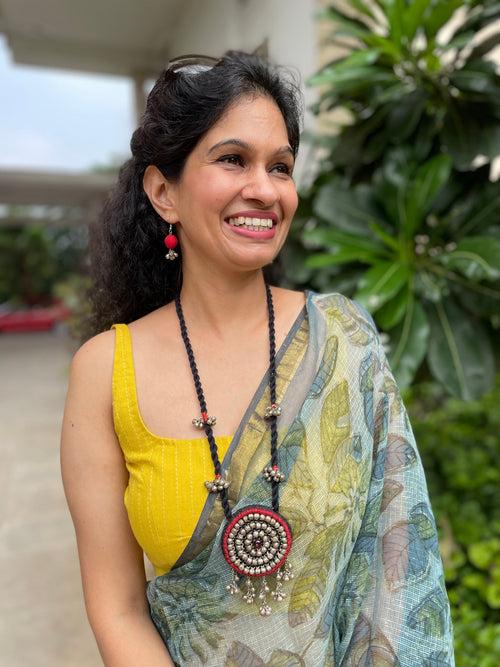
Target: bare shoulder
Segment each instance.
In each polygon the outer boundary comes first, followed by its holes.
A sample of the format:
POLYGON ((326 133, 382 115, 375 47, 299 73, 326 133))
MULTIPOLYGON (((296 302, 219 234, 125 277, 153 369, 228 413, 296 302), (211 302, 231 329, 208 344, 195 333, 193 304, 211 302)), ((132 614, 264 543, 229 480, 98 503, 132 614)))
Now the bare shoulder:
POLYGON ((81 402, 85 400, 86 396, 92 399, 92 403, 96 408, 99 403, 102 411, 109 411, 112 404, 112 382, 115 336, 115 330, 108 330, 94 336, 81 345, 74 354, 70 366, 69 390, 73 394, 76 389, 81 402))
POLYGON ((276 300, 278 300, 282 305, 282 307, 289 307, 291 311, 298 310, 305 304, 306 297, 304 291, 293 290, 280 287, 273 287, 273 294, 276 300))
POLYGON ((72 363, 79 366, 88 365, 95 365, 104 360, 113 356, 114 350, 115 330, 107 330, 96 335, 86 341, 78 348, 73 357, 72 363))

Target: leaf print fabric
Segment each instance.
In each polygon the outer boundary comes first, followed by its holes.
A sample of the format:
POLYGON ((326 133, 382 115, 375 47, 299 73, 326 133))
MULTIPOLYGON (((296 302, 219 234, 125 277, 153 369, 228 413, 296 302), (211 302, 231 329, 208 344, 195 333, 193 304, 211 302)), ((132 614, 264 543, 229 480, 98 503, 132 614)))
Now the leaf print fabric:
MULTIPOLYGON (((220 538, 225 522, 217 503, 207 510, 188 546, 191 558, 149 583, 147 592, 152 618, 177 665, 268 667, 304 665, 314 667, 380 667, 453 666, 452 630, 434 519, 429 502, 424 474, 408 417, 371 317, 359 304, 339 294, 307 293, 307 316, 277 368, 277 394, 283 409, 278 424, 278 462, 287 479, 280 486, 280 511, 292 527, 293 542, 289 560, 296 576, 284 586, 285 600, 272 603, 272 616, 262 618, 256 605, 247 605, 239 595, 230 596, 225 589, 232 576, 220 550, 220 538)), ((254 503, 271 506, 270 487, 260 473, 270 460, 269 430, 264 415, 270 396, 264 386, 237 445, 229 448, 221 466, 234 481, 232 511, 254 503)))

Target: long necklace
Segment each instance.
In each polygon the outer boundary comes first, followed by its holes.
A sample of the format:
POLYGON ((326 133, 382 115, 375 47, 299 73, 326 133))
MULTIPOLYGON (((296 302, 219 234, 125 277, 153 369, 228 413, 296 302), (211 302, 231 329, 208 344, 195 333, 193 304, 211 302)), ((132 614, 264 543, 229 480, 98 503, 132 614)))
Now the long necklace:
POLYGON ((266 408, 264 417, 271 423, 271 462, 262 472, 265 479, 271 484, 272 510, 262 505, 247 506, 233 513, 229 505, 227 489, 230 484, 226 473, 222 476, 218 450, 211 427, 216 424, 216 417, 209 415, 191 344, 188 335, 179 295, 175 299, 176 310, 200 406, 201 416, 191 420, 197 428, 204 429, 208 440, 215 476, 213 480, 205 481, 208 491, 219 495, 226 520, 226 525, 222 534, 221 545, 225 560, 232 569, 232 581, 225 587, 231 595, 238 594, 244 589, 243 599, 250 605, 258 600, 261 615, 268 616, 272 610, 267 600, 268 592, 275 601, 280 601, 286 596, 281 583, 294 577, 287 559, 292 543, 292 534, 289 524, 279 512, 279 483, 286 479, 278 466, 277 441, 277 418, 282 411, 276 400, 276 379, 274 309, 270 287, 266 284, 270 349, 269 383, 271 404, 266 408), (276 573, 276 585, 272 591, 266 577, 276 573), (261 587, 258 595, 253 580, 260 577, 261 587))

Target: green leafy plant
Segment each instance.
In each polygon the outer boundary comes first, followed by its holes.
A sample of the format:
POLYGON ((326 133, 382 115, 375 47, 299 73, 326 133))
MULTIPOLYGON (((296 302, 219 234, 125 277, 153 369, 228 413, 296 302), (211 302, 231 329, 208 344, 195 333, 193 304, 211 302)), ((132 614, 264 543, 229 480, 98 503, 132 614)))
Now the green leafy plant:
POLYGON ((80 269, 83 261, 83 252, 86 242, 86 234, 84 229, 76 226, 67 228, 47 227, 37 224, 29 224, 24 226, 7 226, 0 230, 0 303, 4 302, 12 307, 50 304, 53 300, 57 283, 80 269))
POLYGON ((500 483, 500 377, 498 375, 493 389, 477 400, 466 402, 444 396, 442 387, 434 383, 425 383, 412 388, 406 398, 415 435, 425 468, 430 497, 440 531, 440 546, 445 567, 445 575, 453 616, 457 667, 496 667, 500 662, 500 507, 498 503, 498 491, 500 483))
POLYGON ((323 153, 319 172, 302 196, 302 203, 285 258, 290 282, 335 289, 353 296, 372 313, 379 327, 388 335, 389 360, 401 388, 410 385, 423 363, 448 392, 465 399, 479 396, 493 385, 495 363, 490 334, 500 323, 500 183, 490 181, 490 160, 500 153, 500 78, 487 54, 500 40, 498 31, 481 40, 481 30, 500 17, 500 2, 458 2, 454 0, 354 0, 343 5, 330 4, 321 15, 331 27, 326 41, 343 45, 345 54, 326 64, 310 81, 322 90, 315 111, 321 115, 340 107, 349 113, 349 121, 333 136, 315 138, 323 153))

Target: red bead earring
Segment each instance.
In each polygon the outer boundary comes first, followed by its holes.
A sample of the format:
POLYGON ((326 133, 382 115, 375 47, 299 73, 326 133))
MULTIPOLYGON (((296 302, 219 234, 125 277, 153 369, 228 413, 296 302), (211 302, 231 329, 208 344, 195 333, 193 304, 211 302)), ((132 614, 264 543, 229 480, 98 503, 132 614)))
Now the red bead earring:
POLYGON ((164 245, 168 248, 168 252, 164 257, 169 260, 174 260, 178 257, 178 253, 174 250, 178 244, 178 240, 176 236, 172 232, 172 225, 170 222, 169 227, 169 231, 168 235, 164 239, 164 245))

